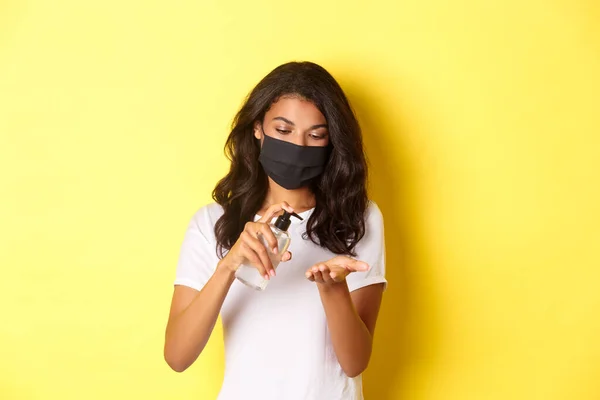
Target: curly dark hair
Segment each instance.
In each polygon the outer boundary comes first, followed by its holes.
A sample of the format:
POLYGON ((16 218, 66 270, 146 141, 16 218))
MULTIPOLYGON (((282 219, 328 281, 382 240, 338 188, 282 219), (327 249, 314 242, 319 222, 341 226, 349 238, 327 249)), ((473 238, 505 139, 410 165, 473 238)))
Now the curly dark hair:
POLYGON ((324 172, 310 183, 310 189, 315 194, 316 205, 307 222, 305 237, 336 254, 355 256, 355 246, 365 234, 364 216, 368 207, 367 182, 368 173, 360 126, 347 98, 339 84, 323 67, 311 62, 290 62, 276 68, 261 80, 248 96, 233 121, 232 128, 225 145, 225 153, 231 164, 228 174, 220 180, 213 191, 213 199, 224 208, 224 213, 214 227, 217 243, 217 254, 222 258, 225 250, 231 249, 243 231, 246 222, 251 221, 262 206, 268 190, 268 178, 259 162, 260 142, 253 136, 256 121, 262 122, 266 113, 277 100, 285 96, 296 96, 315 104, 327 121, 330 139, 330 155, 324 172))

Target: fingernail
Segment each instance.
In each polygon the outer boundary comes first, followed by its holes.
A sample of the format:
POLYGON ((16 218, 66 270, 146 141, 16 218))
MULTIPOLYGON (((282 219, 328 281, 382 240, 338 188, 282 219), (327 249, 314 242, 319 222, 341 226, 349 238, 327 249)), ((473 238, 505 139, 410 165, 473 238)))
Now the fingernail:
POLYGON ((269 280, 269 275, 267 274, 264 275, 265 280, 269 280))
POLYGON ((275 270, 271 270, 270 269, 269 274, 274 277, 275 275, 275 270))
POLYGON ((273 253, 276 254, 278 253, 278 251, 277 247, 273 247, 272 250, 273 253))

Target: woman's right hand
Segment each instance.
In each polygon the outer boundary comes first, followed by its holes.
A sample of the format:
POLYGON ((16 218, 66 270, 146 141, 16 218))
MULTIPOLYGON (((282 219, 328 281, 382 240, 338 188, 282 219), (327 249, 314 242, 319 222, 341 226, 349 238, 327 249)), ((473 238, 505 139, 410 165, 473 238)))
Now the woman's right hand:
MULTIPOLYGON (((238 239, 224 258, 219 263, 219 267, 226 268, 233 272, 238 269, 241 264, 248 263, 255 267, 264 278, 269 280, 271 276, 275 276, 275 270, 269 256, 269 252, 276 254, 279 252, 277 240, 269 227, 269 223, 276 214, 283 210, 294 213, 293 209, 286 201, 269 207, 266 213, 256 222, 247 222, 243 231, 238 239), (269 249, 266 248, 258 238, 259 233, 264 238, 269 245, 269 249)), ((287 250, 282 256, 281 262, 289 261, 291 258, 291 253, 287 250)))

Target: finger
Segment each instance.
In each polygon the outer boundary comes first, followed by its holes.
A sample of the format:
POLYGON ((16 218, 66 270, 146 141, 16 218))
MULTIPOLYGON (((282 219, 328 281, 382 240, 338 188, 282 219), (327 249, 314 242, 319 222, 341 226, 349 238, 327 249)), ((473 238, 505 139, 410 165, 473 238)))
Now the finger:
POLYGON ((315 282, 323 283, 324 282, 323 277, 321 270, 321 268, 323 264, 317 264, 311 268, 311 270, 314 276, 315 280, 315 282))
POLYGON ((331 271, 330 274, 330 276, 333 282, 337 283, 341 282, 345 279, 345 275, 344 277, 342 272, 341 274, 339 271, 331 271))
POLYGON ((287 211, 291 213, 295 211, 294 210, 287 202, 281 202, 283 203, 278 203, 270 206, 265 213, 265 215, 263 215, 259 221, 260 222, 266 223, 271 221, 274 216, 282 210, 283 210, 287 211))
POLYGON ((321 272, 320 271, 316 273, 313 273, 314 277, 314 281, 318 283, 324 283, 324 280, 321 272))
POLYGON ((258 256, 246 243, 242 243, 240 247, 242 255, 242 257, 250 263, 250 265, 257 269, 260 275, 264 277, 265 279, 269 279, 269 275, 266 269, 263 265, 261 260, 258 256))
POLYGON ((260 271, 262 275, 267 274, 275 277, 275 272, 272 264, 266 249, 264 245, 255 237, 247 231, 243 231, 241 236, 244 242, 249 249, 254 252, 256 256, 260 259, 261 265, 265 271, 260 271))
POLYGON ((311 270, 308 270, 305 274, 306 278, 310 281, 314 282, 315 280, 314 276, 311 270))
POLYGON ((347 270, 344 266, 335 265, 337 266, 330 267, 331 271, 329 275, 333 281, 337 283, 342 282, 344 281, 347 276, 350 272, 351 271, 347 270))
POLYGON ((259 256, 263 262, 268 274, 272 276, 276 275, 275 269, 272 264, 272 261, 268 253, 278 254, 279 250, 277 246, 277 240, 268 225, 263 223, 253 223, 251 224, 247 224, 245 230, 252 238, 257 239, 251 241, 252 245, 251 246, 259 256), (270 250, 266 250, 263 242, 261 238, 265 240, 270 250))
POLYGON ((257 239, 259 232, 268 245, 268 247, 273 254, 279 254, 278 244, 277 240, 273 232, 270 228, 266 223, 256 223, 247 229, 251 229, 257 239))
POLYGON ((327 264, 320 264, 319 269, 321 273, 323 281, 326 283, 333 283, 333 280, 331 276, 330 275, 332 271, 331 270, 327 264))
POLYGON ((359 272, 368 271, 371 267, 366 263, 362 261, 352 259, 348 262, 344 264, 345 268, 350 271, 353 272, 359 272))
POLYGON ((290 261, 292 258, 292 253, 288 251, 286 251, 283 255, 281 261, 284 262, 290 261))

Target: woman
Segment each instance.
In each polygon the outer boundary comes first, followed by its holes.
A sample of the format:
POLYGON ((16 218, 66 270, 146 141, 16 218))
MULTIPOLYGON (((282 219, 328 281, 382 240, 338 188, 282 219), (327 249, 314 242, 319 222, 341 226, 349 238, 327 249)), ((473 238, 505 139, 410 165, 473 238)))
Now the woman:
POLYGON ((176 371, 182 372, 195 361, 205 347, 220 312, 223 321, 226 361, 224 380, 219 396, 221 400, 363 399, 361 375, 370 360, 375 325, 385 285, 385 259, 382 215, 376 205, 368 199, 366 187, 367 171, 360 128, 346 97, 335 79, 322 67, 310 62, 292 62, 280 66, 267 75, 252 91, 236 117, 225 147, 232 166, 229 173, 218 183, 213 193, 214 203, 201 208, 192 218, 185 236, 176 273, 175 286, 166 333, 164 353, 167 363, 176 371), (294 219, 289 229, 291 243, 276 271, 272 266, 268 252, 259 240, 260 234, 272 247, 278 245, 267 223, 284 210, 297 213, 303 221, 294 219), (235 279, 235 271, 242 264, 250 264, 271 281, 265 291, 255 291, 235 279))

